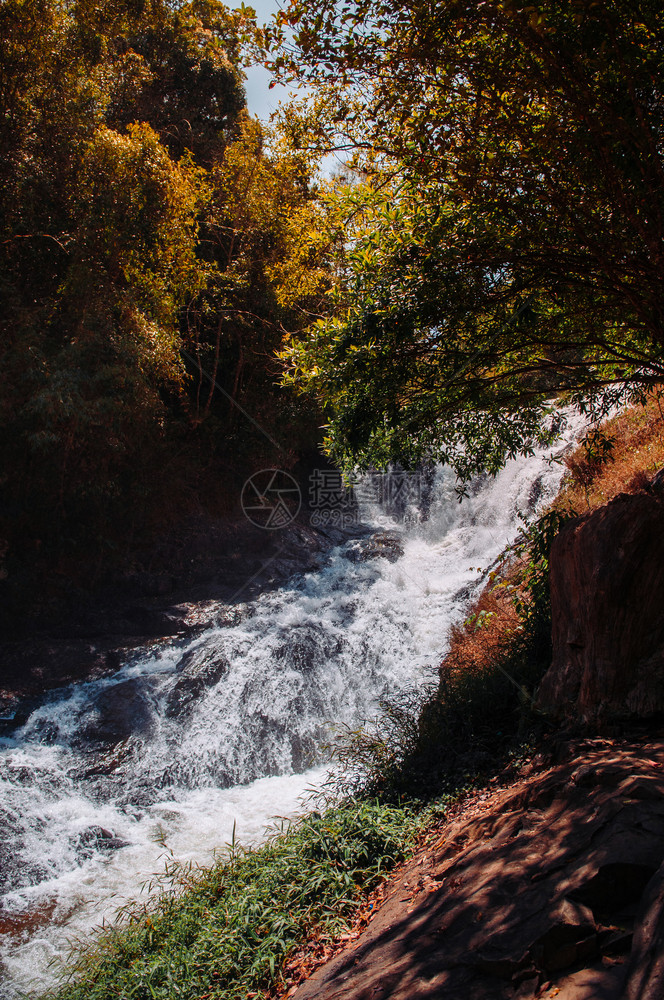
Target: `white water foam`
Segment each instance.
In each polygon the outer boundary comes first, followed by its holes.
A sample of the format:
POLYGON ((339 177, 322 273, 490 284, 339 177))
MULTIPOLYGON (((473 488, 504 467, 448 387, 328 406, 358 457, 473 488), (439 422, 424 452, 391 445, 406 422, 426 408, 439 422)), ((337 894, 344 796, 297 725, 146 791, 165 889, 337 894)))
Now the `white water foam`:
POLYGON ((322 781, 324 770, 309 766, 331 722, 355 724, 376 714, 381 699, 415 690, 433 677, 445 650, 450 626, 462 618, 481 573, 515 537, 524 514, 531 514, 556 494, 563 468, 544 453, 511 461, 499 476, 474 485, 473 495, 459 504, 451 475, 441 468, 435 475, 427 521, 407 525, 375 508, 366 512, 378 527, 389 529, 394 561, 381 556, 356 562, 358 542, 333 549, 325 567, 253 602, 237 624, 220 626, 186 642, 174 642, 133 658, 115 676, 52 694, 14 737, 0 742, 1 859, 6 881, 0 916, 44 915, 43 925, 0 940, 6 998, 48 987, 68 953, 67 939, 85 938, 127 900, 137 897, 140 884, 163 865, 164 842, 177 860, 205 864, 233 834, 244 844, 260 841, 270 816, 293 816, 307 787, 322 781))

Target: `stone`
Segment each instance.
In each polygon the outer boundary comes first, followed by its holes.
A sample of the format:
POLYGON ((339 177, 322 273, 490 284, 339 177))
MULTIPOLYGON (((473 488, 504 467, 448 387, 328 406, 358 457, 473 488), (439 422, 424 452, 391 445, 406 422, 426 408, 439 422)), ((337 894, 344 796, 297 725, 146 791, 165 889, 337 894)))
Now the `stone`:
POLYGON ((664 995, 664 865, 662 865, 648 884, 637 919, 631 956, 627 971, 627 988, 622 1000, 660 1000, 664 995))
POLYGON ((631 495, 623 494, 587 516, 575 519, 562 529, 554 541, 550 556, 553 657, 551 666, 542 680, 537 697, 538 707, 558 717, 571 716, 588 721, 620 717, 647 718, 664 710, 664 510, 664 499, 658 490, 631 495))
POLYGON ((387 532, 377 532, 367 538, 354 540, 342 554, 349 561, 359 563, 382 557, 391 562, 396 562, 403 554, 403 543, 397 534, 387 532))
POLYGON ((398 874, 365 930, 295 990, 294 1000, 480 1000, 662 1000, 664 987, 664 740, 647 747, 627 743, 603 746, 587 741, 572 748, 571 759, 464 805, 398 874), (625 793, 634 782, 655 782, 661 799, 635 800, 625 793), (591 771, 597 778, 591 783, 585 779, 591 771))
POLYGON ((166 700, 165 715, 170 718, 181 718, 191 713, 196 704, 204 697, 206 691, 213 687, 229 669, 229 663, 226 657, 215 649, 194 649, 183 657, 179 665, 180 673, 166 700))
POLYGON ((95 698, 92 704, 93 716, 83 732, 83 739, 108 744, 115 744, 134 735, 148 732, 154 720, 154 709, 149 690, 142 678, 132 678, 105 687, 95 698))
POLYGON ((73 845, 82 858, 89 858, 96 852, 107 853, 128 846, 129 842, 118 837, 112 832, 98 825, 92 825, 78 833, 73 840, 73 845))

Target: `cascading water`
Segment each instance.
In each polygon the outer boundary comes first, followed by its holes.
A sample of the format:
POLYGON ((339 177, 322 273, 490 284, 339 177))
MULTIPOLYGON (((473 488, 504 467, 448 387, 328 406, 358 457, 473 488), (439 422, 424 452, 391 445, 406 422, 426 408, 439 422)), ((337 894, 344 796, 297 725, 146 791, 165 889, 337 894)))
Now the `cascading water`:
POLYGON ((159 867, 165 844, 178 860, 209 863, 215 849, 229 840, 235 823, 238 840, 247 843, 259 840, 270 817, 294 814, 301 794, 324 776, 321 768, 307 770, 330 723, 355 723, 375 715, 381 699, 412 691, 432 678, 445 649, 450 625, 461 618, 481 574, 519 530, 521 515, 531 514, 555 494, 563 470, 543 453, 511 462, 497 478, 476 482, 472 494, 459 505, 449 473, 439 468, 431 487, 426 520, 385 519, 377 508, 363 511, 365 519, 390 532, 375 545, 353 540, 332 550, 326 566, 246 605, 219 609, 219 625, 186 642, 175 641, 135 656, 114 676, 53 693, 10 738, 0 739, 0 949, 6 998, 50 986, 70 939, 83 937, 127 900, 137 897, 142 882, 159 867))

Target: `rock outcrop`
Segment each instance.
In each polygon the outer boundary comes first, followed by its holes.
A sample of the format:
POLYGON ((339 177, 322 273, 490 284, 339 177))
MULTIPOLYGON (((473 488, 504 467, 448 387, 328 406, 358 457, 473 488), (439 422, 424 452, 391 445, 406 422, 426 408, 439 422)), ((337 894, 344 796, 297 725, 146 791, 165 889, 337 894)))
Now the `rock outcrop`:
POLYGON ((511 787, 481 794, 464 806, 458 818, 450 820, 405 868, 363 934, 292 993, 294 1000, 530 1000, 661 1000, 663 975, 661 918, 664 906, 664 741, 633 744, 597 740, 573 747, 570 761, 527 776, 511 787))
POLYGON ((0 736, 23 724, 48 690, 112 675, 131 657, 133 651, 164 637, 194 635, 208 628, 233 623, 245 614, 245 603, 263 592, 275 589, 296 575, 321 567, 333 547, 367 531, 356 524, 349 528, 319 527, 296 521, 281 532, 271 533, 248 524, 204 519, 181 538, 175 537, 163 556, 163 564, 179 568, 175 574, 134 574, 97 593, 78 596, 73 608, 55 606, 48 616, 22 619, 17 615, 17 637, 0 636, 0 736), (176 541, 184 551, 178 561, 176 541))
POLYGON ((403 541, 395 532, 376 532, 368 537, 354 540, 342 554, 346 559, 352 562, 365 562, 372 559, 385 558, 390 562, 395 562, 404 555, 403 541))
POLYGON ((167 697, 165 713, 168 718, 183 718, 191 713, 197 703, 205 694, 212 687, 225 675, 229 667, 229 660, 217 650, 204 647, 200 649, 196 648, 187 652, 178 665, 178 677, 167 697))
POLYGON ((551 552, 551 593, 553 636, 553 662, 541 684, 538 696, 538 706, 558 716, 570 715, 587 721, 618 717, 648 717, 664 710, 664 495, 658 488, 646 493, 620 495, 603 507, 571 522, 555 538, 551 552))

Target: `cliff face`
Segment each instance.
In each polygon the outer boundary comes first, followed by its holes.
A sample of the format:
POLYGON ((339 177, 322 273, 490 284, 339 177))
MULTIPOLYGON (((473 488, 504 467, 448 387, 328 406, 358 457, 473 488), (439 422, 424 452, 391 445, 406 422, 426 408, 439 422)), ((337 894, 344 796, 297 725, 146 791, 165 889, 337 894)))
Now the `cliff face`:
POLYGON ((664 710, 664 492, 654 487, 651 491, 633 495, 622 494, 603 507, 568 524, 555 539, 551 552, 551 585, 553 661, 539 688, 538 706, 558 716, 572 715, 585 720, 622 716, 648 717, 664 710))

